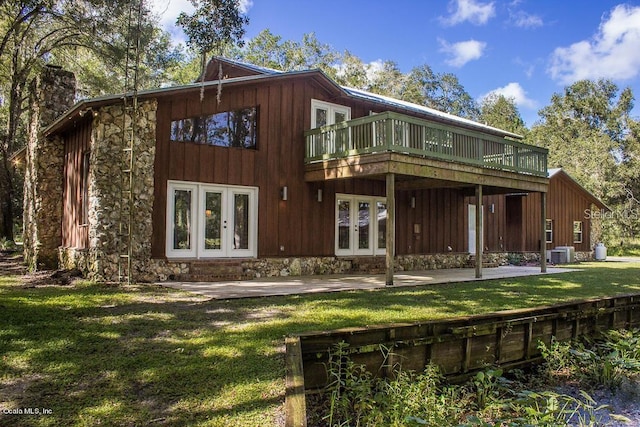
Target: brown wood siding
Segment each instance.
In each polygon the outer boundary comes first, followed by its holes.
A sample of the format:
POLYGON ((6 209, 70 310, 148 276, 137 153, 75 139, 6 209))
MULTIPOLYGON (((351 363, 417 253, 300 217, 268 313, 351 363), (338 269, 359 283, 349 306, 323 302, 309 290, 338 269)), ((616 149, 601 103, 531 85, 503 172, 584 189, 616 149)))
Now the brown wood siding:
POLYGON ((399 255, 412 254, 446 253, 451 246, 451 252, 466 252, 465 232, 461 227, 464 222, 464 217, 462 213, 464 205, 464 196, 460 191, 449 189, 430 189, 426 190, 399 191, 396 196, 396 251, 399 255), (415 208, 411 207, 411 197, 415 197, 415 208))
MULTIPOLYGON (((258 256, 322 256, 334 254, 335 192, 343 193, 381 196, 385 194, 384 182, 371 180, 349 180, 321 183, 307 183, 304 179, 304 132, 310 125, 310 102, 312 98, 334 102, 328 97, 325 89, 303 79, 292 79, 268 84, 254 84, 239 88, 223 89, 221 103, 217 105, 215 88, 208 90, 202 103, 197 96, 159 98, 158 110, 157 143, 155 170, 154 229, 152 251, 153 257, 165 257, 165 226, 167 180, 176 180, 233 185, 255 186, 259 188, 258 215, 258 256), (187 143, 169 143, 171 121, 192 116, 211 114, 251 106, 258 106, 257 150, 252 150, 209 146, 187 143), (283 186, 288 186, 288 201, 282 201, 279 194, 283 186), (317 202, 317 191, 320 187, 323 191, 323 202, 317 202)), ((366 108, 352 106, 352 118, 369 112, 366 108)))
MULTIPOLYGON (((384 180, 368 179, 348 179, 311 183, 304 181, 304 131, 310 128, 312 98, 351 107, 351 118, 364 117, 379 105, 330 94, 328 89, 305 77, 253 82, 242 86, 223 87, 220 104, 216 101, 217 88, 208 88, 201 103, 198 94, 165 96, 158 99, 158 115, 152 255, 161 258, 165 256, 165 225, 167 180, 177 180, 232 185, 254 186, 259 188, 258 213, 258 257, 291 256, 330 256, 335 254, 335 194, 340 193, 373 196, 385 196, 384 180), (199 115, 205 115, 252 106, 258 107, 257 150, 209 146, 187 143, 169 143, 171 121, 199 115), (280 195, 283 186, 288 186, 288 201, 282 201, 280 195), (317 202, 317 189, 323 190, 323 202, 317 202)), ((434 253, 467 251, 468 221, 467 202, 461 190, 443 188, 397 191, 396 253, 401 254, 421 254, 434 253), (416 197, 416 208, 411 208, 411 197, 416 197)), ((489 196, 485 203, 494 204, 494 214, 486 211, 485 246, 491 251, 505 250, 507 240, 516 245, 507 234, 508 228, 505 218, 506 204, 505 196, 489 196)), ((521 250, 536 250, 539 234, 538 201, 531 206, 524 201, 536 195, 523 197, 520 215, 523 222, 519 235, 523 237, 521 250)), ((585 223, 584 236, 589 236, 585 223)))
POLYGON ((559 246, 574 246, 577 251, 592 251, 590 239, 591 227, 590 220, 586 219, 586 210, 591 208, 591 202, 576 186, 571 180, 562 175, 551 177, 549 192, 547 203, 548 208, 547 217, 553 220, 553 243, 546 245, 549 249, 559 246), (574 243, 573 238, 573 221, 582 221, 583 227, 583 234, 582 243, 574 243))
POLYGON ((82 224, 82 171, 83 155, 90 148, 91 128, 91 120, 83 120, 73 129, 64 135, 64 177, 62 231, 62 247, 83 249, 88 247, 88 224, 82 224))
MULTIPOLYGON (((535 252, 540 250, 541 233, 540 200, 540 193, 524 193, 526 194, 485 196, 482 201, 485 207, 484 242, 485 250, 492 252, 502 251, 527 252, 535 252), (494 213, 490 212, 490 204, 494 204, 494 213)), ((590 239, 591 227, 590 220, 586 219, 585 210, 590 209, 592 201, 569 179, 562 175, 551 178, 547 201, 547 211, 546 218, 553 220, 553 241, 546 245, 547 249, 552 249, 558 246, 574 246, 577 251, 588 251, 592 250, 590 239), (573 243, 573 221, 583 221, 583 236, 582 243, 573 243)), ((465 202, 465 212, 469 203, 475 203, 473 197, 466 197, 465 202)), ((465 214, 464 230, 467 234, 467 218, 465 214)))

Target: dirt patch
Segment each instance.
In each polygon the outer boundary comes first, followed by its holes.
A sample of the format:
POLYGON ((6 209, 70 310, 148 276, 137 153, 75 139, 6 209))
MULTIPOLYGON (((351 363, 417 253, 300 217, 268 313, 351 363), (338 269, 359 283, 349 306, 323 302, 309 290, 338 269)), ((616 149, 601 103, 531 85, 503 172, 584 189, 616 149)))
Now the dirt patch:
POLYGON ((35 272, 28 272, 21 254, 13 252, 0 251, 0 276, 19 276, 25 288, 32 288, 48 286, 67 286, 72 285, 77 280, 82 278, 82 273, 78 270, 43 270, 35 272))
POLYGON ((0 276, 19 275, 24 275, 26 272, 26 267, 24 264, 22 255, 14 252, 0 251, 0 276))

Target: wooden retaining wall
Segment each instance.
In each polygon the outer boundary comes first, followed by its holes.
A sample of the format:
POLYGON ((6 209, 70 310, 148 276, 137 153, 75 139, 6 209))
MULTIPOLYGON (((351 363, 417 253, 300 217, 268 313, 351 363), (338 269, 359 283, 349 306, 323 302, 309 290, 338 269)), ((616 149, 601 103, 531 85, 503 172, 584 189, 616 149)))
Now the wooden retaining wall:
POLYGON ((327 384, 326 364, 330 353, 337 343, 344 342, 350 344, 345 351, 355 363, 365 365, 369 371, 378 376, 391 377, 397 369, 421 371, 430 363, 438 365, 442 373, 454 383, 492 364, 508 369, 541 361, 538 343, 550 344, 552 337, 561 342, 581 336, 593 336, 605 330, 640 327, 640 294, 635 294, 566 303, 529 309, 503 311, 494 313, 410 324, 336 330, 326 332, 301 334, 287 338, 286 427, 306 426, 305 394, 317 391, 327 384), (391 350, 386 361, 383 349, 391 350))

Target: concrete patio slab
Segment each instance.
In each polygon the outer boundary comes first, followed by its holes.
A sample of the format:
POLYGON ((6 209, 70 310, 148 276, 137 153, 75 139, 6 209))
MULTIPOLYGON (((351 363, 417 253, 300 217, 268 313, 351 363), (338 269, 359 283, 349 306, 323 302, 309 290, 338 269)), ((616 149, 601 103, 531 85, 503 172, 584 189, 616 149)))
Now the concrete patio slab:
MULTIPOLYGON (((160 282, 156 284, 206 296, 212 299, 225 299, 259 297, 354 290, 369 290, 385 287, 385 275, 319 275, 317 276, 298 276, 266 278, 242 281, 214 282, 160 282)), ((475 279, 475 269, 469 268, 403 272, 395 274, 393 288, 470 281, 498 279, 537 275, 541 275, 540 267, 501 266, 496 268, 483 268, 483 279, 475 279)), ((574 268, 565 268, 549 267, 546 274, 553 274, 580 271, 574 268)))

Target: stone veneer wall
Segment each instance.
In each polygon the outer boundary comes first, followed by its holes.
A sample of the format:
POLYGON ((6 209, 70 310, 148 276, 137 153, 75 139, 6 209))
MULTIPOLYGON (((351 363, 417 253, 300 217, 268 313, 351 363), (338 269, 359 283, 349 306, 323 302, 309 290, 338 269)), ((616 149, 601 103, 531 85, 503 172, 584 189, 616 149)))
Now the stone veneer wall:
MULTIPOLYGON (((286 258, 239 259, 245 274, 251 278, 272 277, 303 276, 330 274, 346 274, 354 272, 354 259, 335 257, 292 257, 286 258)), ((449 254, 405 255, 396 256, 395 263, 396 272, 444 269, 469 267, 470 255, 461 253, 449 254)), ((191 260, 171 261, 155 259, 151 261, 143 278, 147 281, 159 281, 176 280, 180 275, 189 275, 191 260)), ((490 264, 507 265, 515 261, 521 264, 534 263, 539 263, 539 253, 535 252, 517 253, 483 253, 483 261, 490 264)), ((593 252, 576 252, 576 262, 593 260, 593 252)), ((358 270, 357 273, 368 274, 358 270)), ((214 265, 216 260, 211 260, 214 265)))
MULTIPOLYGON (((120 207, 123 202, 123 218, 127 218, 128 206, 126 197, 123 199, 122 188, 127 185, 123 178, 123 169, 128 166, 128 154, 123 150, 128 146, 128 142, 123 136, 123 125, 130 126, 132 117, 124 115, 124 108, 122 104, 101 107, 94 112, 90 145, 89 196, 89 250, 76 250, 72 248, 60 248, 59 263, 66 268, 78 268, 90 279, 100 281, 117 281, 119 273, 118 262, 120 252, 126 253, 126 242, 121 241, 119 228, 120 220, 120 207)), ((138 103, 137 132, 134 142, 133 192, 134 196, 134 206, 132 236, 131 244, 133 249, 132 280, 150 280, 152 222, 151 218, 153 206, 157 101, 153 100, 138 103)))
POLYGON ((58 247, 61 243, 61 233, 64 163, 64 141, 56 136, 48 138, 43 135, 42 130, 53 122, 56 118, 73 105, 75 94, 76 82, 74 74, 56 67, 45 67, 41 75, 34 80, 31 85, 29 129, 26 151, 26 165, 24 185, 24 257, 29 269, 34 270, 41 267, 56 268, 58 247))

